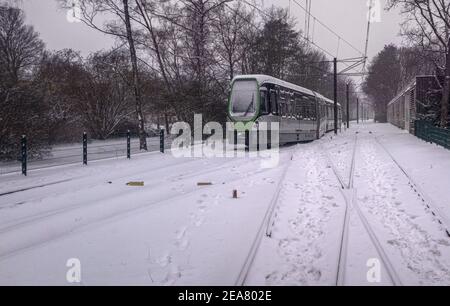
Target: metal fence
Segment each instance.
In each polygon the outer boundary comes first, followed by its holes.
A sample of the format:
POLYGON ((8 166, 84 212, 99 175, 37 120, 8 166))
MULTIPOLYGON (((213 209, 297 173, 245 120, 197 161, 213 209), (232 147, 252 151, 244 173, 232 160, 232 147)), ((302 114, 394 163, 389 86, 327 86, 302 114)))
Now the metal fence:
MULTIPOLYGON (((81 143, 59 145, 53 146, 48 153, 40 157, 34 157, 29 154, 30 150, 26 135, 19 139, 21 146, 20 158, 16 160, 0 162, 0 175, 19 172, 26 175, 27 171, 65 165, 74 164, 86 165, 92 161, 116 158, 126 158, 130 159, 134 155, 141 153, 139 141, 138 137, 132 137, 129 133, 121 137, 105 141, 95 140, 90 140, 88 134, 84 133, 80 137, 81 143)), ((152 137, 147 139, 148 152, 155 152, 159 151, 164 153, 165 149, 170 147, 171 140, 164 134, 164 130, 162 130, 159 137, 152 137)))
POLYGON ((416 120, 415 123, 415 135, 420 138, 428 142, 434 143, 444 147, 450 150, 450 130, 434 126, 432 122, 421 120, 416 120))

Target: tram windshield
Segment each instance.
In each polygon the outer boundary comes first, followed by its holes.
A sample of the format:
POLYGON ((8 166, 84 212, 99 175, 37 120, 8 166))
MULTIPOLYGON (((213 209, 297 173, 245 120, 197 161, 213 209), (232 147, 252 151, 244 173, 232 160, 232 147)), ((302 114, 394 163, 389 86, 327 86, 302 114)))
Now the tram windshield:
POLYGON ((231 102, 231 115, 238 117, 254 117, 257 111, 258 99, 258 86, 256 80, 241 80, 235 82, 232 90, 230 104, 231 102))

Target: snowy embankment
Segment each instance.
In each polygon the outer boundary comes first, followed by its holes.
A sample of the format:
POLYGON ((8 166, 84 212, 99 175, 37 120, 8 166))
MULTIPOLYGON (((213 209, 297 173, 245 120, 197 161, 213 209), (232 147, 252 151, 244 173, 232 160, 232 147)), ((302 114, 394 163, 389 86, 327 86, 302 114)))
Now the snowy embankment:
POLYGON ((33 172, 27 179, 17 176, 1 177, 3 192, 54 182, 61 182, 0 197, 0 284, 66 284, 66 261, 70 258, 79 258, 82 264, 83 284, 232 284, 239 273, 240 266, 236 263, 242 262, 265 213, 287 155, 290 148, 282 150, 280 166, 274 169, 261 169, 260 159, 175 159, 169 155, 151 154, 139 156, 130 161, 108 161, 96 163, 88 167, 70 167, 62 169, 49 169, 33 172), (130 187, 125 184, 130 181, 145 181, 145 187, 130 187), (232 189, 238 189, 240 199, 232 199, 232 189), (197 187, 198 182, 211 182, 212 186, 197 187))
POLYGON ((29 177, 14 175, 0 176, 0 247, 0 284, 66 284, 67 260, 75 257, 81 260, 82 284, 89 285, 109 284, 170 285, 233 285, 242 277, 247 285, 337 285, 450 284, 450 241, 440 220, 427 205, 432 202, 444 216, 450 218, 450 151, 428 144, 389 125, 361 124, 336 137, 329 133, 323 140, 281 149, 280 165, 273 169, 263 169, 259 158, 209 159, 174 158, 169 154, 150 153, 136 156, 131 160, 113 160, 99 161, 84 167, 78 165, 31 171, 29 177), (374 262, 380 262, 380 276, 367 274, 374 262), (273 203, 275 212, 267 225, 262 221, 273 203), (131 181, 145 181, 145 187, 130 187, 125 184, 131 181), (412 176, 414 184, 395 162, 392 157, 412 176), (231 197, 234 189, 238 190, 239 199, 231 197), (258 231, 263 234, 262 240, 256 239, 258 231), (256 254, 250 251, 257 241, 256 254), (197 183, 212 183, 202 187, 197 183), (246 270, 244 262, 251 263, 246 270))

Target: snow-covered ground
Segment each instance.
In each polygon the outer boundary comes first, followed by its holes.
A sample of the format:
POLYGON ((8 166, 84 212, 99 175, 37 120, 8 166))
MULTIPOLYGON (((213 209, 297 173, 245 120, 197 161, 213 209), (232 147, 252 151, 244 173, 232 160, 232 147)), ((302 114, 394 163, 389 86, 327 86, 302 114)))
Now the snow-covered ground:
POLYGON ((271 169, 262 169, 260 158, 252 157, 199 159, 189 158, 174 158, 169 154, 151 153, 134 156, 131 160, 107 160, 92 162, 86 167, 73 165, 30 171, 28 178, 12 173, 0 177, 0 285, 25 284, 66 284, 67 260, 75 257, 81 261, 82 285, 233 285, 243 283, 247 285, 417 285, 450 285, 450 239, 446 233, 445 218, 450 219, 450 151, 426 143, 390 125, 376 124, 359 124, 336 137, 331 134, 316 142, 281 148, 279 167, 271 169), (131 181, 145 181, 145 187, 130 187, 125 184, 131 181), (238 200, 232 197, 234 189, 238 190, 238 200), (212 183, 206 186, 198 186, 201 182, 212 183))

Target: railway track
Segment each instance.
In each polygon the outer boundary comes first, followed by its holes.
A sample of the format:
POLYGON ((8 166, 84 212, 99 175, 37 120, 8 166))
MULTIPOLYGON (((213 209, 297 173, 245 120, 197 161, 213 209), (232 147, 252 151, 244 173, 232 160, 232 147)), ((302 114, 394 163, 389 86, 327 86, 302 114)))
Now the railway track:
POLYGON ((350 214, 352 209, 355 210, 374 247, 379 255, 384 267, 388 274, 389 278, 393 285, 397 286, 402 285, 402 282, 389 258, 383 248, 370 224, 359 206, 357 198, 357 191, 354 187, 354 176, 356 161, 356 156, 358 145, 358 135, 355 135, 355 139, 348 182, 346 183, 330 157, 328 151, 323 147, 323 151, 337 179, 341 186, 341 192, 346 202, 346 206, 343 223, 338 260, 338 265, 336 277, 336 285, 341 286, 345 285, 346 262, 348 250, 348 240, 349 232, 350 214))
POLYGON ((450 220, 442 213, 438 207, 430 197, 421 189, 419 184, 416 183, 412 177, 405 168, 401 166, 401 165, 393 155, 379 139, 378 137, 374 137, 376 141, 380 146, 388 155, 394 163, 406 177, 409 181, 409 185, 413 192, 419 197, 421 201, 430 211, 433 216, 437 219, 438 223, 442 225, 448 237, 450 237, 450 220))
POLYGON ((252 243, 251 247, 244 263, 241 268, 238 276, 235 282, 235 286, 244 286, 248 277, 248 275, 255 259, 262 240, 265 235, 269 237, 273 234, 272 233, 271 228, 274 222, 273 217, 279 198, 287 172, 293 160, 296 151, 297 145, 291 154, 290 160, 288 160, 284 168, 273 197, 272 198, 268 208, 257 233, 252 243))

